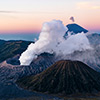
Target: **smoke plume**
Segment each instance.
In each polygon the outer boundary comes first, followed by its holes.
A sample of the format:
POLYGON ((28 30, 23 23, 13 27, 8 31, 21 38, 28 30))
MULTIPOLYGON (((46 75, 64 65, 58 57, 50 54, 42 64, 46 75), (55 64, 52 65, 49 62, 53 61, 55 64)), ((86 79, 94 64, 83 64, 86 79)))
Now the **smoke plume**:
POLYGON ((44 23, 39 37, 39 41, 38 39, 35 43, 32 43, 30 44, 25 52, 23 52, 19 60, 20 60, 21 65, 29 65, 32 61, 33 59, 37 58, 38 55, 42 53, 46 52, 51 54, 54 53, 58 56, 59 55, 65 55, 70 54, 76 51, 84 51, 90 49, 91 49, 91 47, 87 38, 85 34, 83 33, 81 33, 73 35, 68 36, 67 39, 64 39, 63 37, 65 34, 67 30, 67 28, 63 25, 62 21, 58 20, 52 20, 54 21, 46 22, 44 23))
POLYGON ((75 22, 74 17, 70 17, 70 20, 73 22, 75 22))

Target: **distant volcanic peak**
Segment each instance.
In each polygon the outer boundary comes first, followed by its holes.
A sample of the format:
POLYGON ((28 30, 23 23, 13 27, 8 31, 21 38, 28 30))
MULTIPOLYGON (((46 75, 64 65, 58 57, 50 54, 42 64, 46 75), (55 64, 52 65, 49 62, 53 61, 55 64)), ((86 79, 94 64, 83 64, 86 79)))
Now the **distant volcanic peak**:
POLYGON ((39 74, 34 76, 30 76, 26 78, 26 77, 22 79, 17 82, 19 85, 20 86, 24 88, 29 89, 33 91, 44 92, 53 93, 57 93, 55 94, 59 93, 69 95, 67 94, 84 93, 91 93, 100 91, 100 74, 89 67, 85 64, 79 61, 62 60, 60 61, 59 61, 54 64, 50 67, 46 69, 46 70, 39 74))
POLYGON ((77 24, 69 24, 66 26, 68 29, 68 31, 76 33, 76 34, 79 33, 83 32, 86 33, 89 31, 85 29, 77 24))
POLYGON ((49 57, 54 56, 54 54, 49 54, 51 53, 43 52, 45 53, 41 53, 41 54, 37 56, 49 57))

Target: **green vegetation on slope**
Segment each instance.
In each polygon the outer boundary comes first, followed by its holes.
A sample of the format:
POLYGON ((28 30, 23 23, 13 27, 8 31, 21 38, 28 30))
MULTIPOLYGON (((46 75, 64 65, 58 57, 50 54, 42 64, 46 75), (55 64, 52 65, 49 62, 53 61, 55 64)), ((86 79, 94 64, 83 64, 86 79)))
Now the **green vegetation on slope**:
POLYGON ((9 58, 13 57, 18 54, 20 54, 24 51, 25 51, 28 46, 31 42, 27 41, 23 41, 19 40, 21 41, 6 41, 2 44, 0 46, 0 62, 1 62, 9 58))

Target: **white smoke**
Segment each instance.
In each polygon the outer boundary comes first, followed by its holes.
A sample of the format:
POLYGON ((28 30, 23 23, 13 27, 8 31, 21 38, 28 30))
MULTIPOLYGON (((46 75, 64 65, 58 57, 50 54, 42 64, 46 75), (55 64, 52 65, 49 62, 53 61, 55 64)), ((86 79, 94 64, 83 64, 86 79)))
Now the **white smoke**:
POLYGON ((58 49, 61 49, 58 51, 62 51, 63 55, 70 54, 74 52, 75 51, 84 51, 90 49, 92 49, 92 47, 91 47, 89 42, 85 34, 83 32, 81 33, 75 34, 68 37, 66 41, 65 39, 58 47, 58 49))
POLYGON ((67 37, 69 38, 65 39, 63 37, 65 34, 67 30, 67 28, 63 25, 62 21, 58 20, 52 20, 54 21, 44 23, 42 29, 41 34, 40 32, 39 40, 34 43, 35 44, 31 43, 26 51, 22 53, 22 54, 19 60, 20 60, 21 65, 29 65, 33 59, 35 59, 37 56, 38 55, 45 52, 52 53, 50 54, 55 53, 57 55, 65 55, 73 53, 75 51, 83 51, 89 49, 91 49, 91 47, 87 38, 85 34, 83 33, 81 33, 69 36, 67 37))
POLYGON ((19 60, 20 60, 22 66, 23 65, 29 65, 33 59, 37 57, 37 55, 38 55, 44 52, 52 53, 54 49, 57 45, 57 44, 63 40, 63 37, 67 29, 62 23, 62 21, 58 20, 52 20, 54 21, 44 23, 42 29, 41 33, 40 34, 39 39, 36 43, 35 41, 35 44, 31 43, 26 51, 23 53, 22 54, 19 60))

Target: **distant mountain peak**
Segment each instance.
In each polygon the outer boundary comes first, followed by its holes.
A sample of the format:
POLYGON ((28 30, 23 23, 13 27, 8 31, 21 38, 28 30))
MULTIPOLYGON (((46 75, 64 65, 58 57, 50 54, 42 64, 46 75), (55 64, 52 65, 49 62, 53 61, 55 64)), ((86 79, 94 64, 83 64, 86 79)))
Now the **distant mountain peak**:
POLYGON ((66 36, 68 36, 68 32, 71 32, 71 34, 75 34, 83 32, 86 33, 89 31, 79 25, 75 23, 71 23, 73 24, 69 24, 65 26, 69 29, 68 30, 65 35, 66 36))

